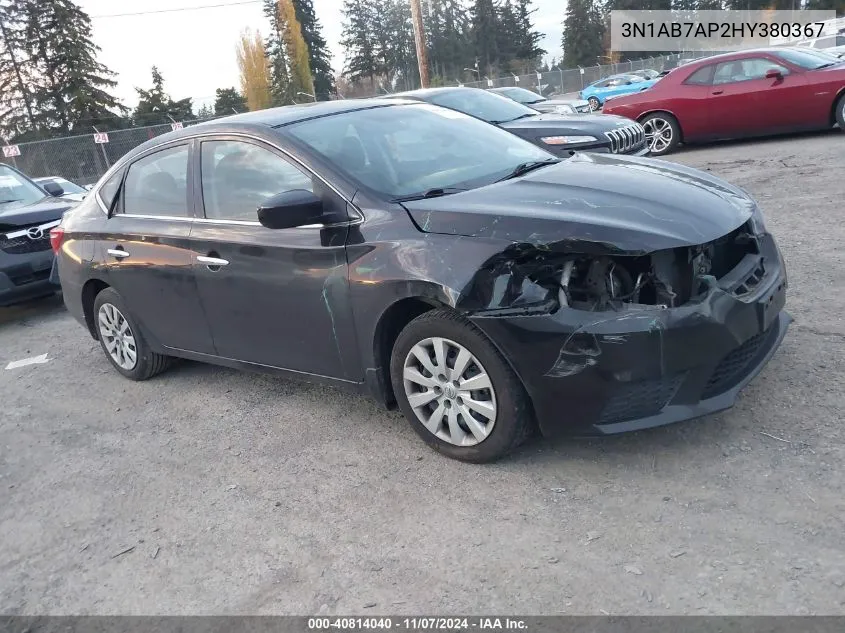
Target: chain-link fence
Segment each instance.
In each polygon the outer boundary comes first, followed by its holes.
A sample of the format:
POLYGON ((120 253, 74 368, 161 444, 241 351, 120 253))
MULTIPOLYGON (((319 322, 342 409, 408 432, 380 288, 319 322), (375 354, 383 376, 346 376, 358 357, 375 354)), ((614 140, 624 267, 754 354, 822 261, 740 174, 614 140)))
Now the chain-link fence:
MULTIPOLYGON (((134 148, 146 141, 171 130, 171 124, 164 124, 113 131, 108 132, 108 143, 96 143, 97 135, 90 134, 18 144, 20 155, 2 159, 31 177, 59 176, 82 185, 96 182, 115 161, 134 148)), ((682 58, 701 55, 672 54, 625 62, 523 75, 512 75, 461 84, 470 87, 486 88, 519 86, 548 96, 575 93, 592 83, 610 75, 644 69, 662 70, 675 67, 682 58)), ((184 126, 194 125, 201 120, 185 121, 184 126)), ((450 82, 445 85, 457 86, 458 82, 450 82)))
MULTIPOLYGON (((466 82, 461 85, 479 88, 520 87, 537 92, 546 96, 576 93, 594 82, 611 75, 646 69, 658 71, 674 67, 682 57, 679 53, 624 62, 571 69, 562 69, 525 75, 508 75, 496 78, 485 78, 480 81, 466 82)), ((449 85, 458 85, 453 82, 449 85)))
MULTIPOLYGON (((83 186, 94 183, 108 170, 110 166, 128 152, 148 140, 172 130, 172 125, 165 124, 110 131, 105 135, 89 134, 22 143, 18 144, 19 155, 1 159, 31 177, 59 176, 83 186), (109 142, 95 142, 105 140, 109 142)), ((194 125, 203 121, 198 119, 182 122, 184 127, 194 125)))

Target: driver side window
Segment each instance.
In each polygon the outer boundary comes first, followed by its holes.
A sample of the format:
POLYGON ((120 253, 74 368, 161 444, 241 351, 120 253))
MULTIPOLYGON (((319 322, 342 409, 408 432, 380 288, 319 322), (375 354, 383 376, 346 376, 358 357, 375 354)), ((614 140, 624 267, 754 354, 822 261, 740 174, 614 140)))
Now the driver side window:
POLYGON ((314 192, 312 178, 294 165, 271 151, 254 144, 240 141, 204 141, 201 145, 201 178, 205 217, 211 219, 245 221, 257 221, 257 209, 269 198, 283 192, 298 189, 314 192))

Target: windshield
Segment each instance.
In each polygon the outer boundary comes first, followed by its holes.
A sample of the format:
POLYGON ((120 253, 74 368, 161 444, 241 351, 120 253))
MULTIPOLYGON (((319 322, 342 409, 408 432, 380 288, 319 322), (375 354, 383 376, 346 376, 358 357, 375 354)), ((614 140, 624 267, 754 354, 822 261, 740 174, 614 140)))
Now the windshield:
POLYGON ((391 198, 420 194, 433 189, 470 189, 489 184, 511 173, 517 166, 527 162, 554 159, 553 155, 516 136, 461 113, 426 104, 417 104, 359 110, 298 123, 285 127, 291 134, 331 162, 334 167, 365 187, 391 198))
POLYGON ((7 209, 25 206, 32 204, 47 197, 44 192, 27 178, 5 165, 0 165, 0 212, 7 209))
POLYGON ((521 103, 527 104, 528 103, 538 103, 546 100, 545 98, 538 94, 523 88, 508 88, 502 91, 509 97, 521 103))
POLYGON ((821 51, 811 50, 784 49, 772 52, 777 56, 795 65, 805 69, 811 70, 842 62, 842 60, 821 51))
POLYGON ((537 115, 536 111, 506 97, 482 90, 469 88, 461 88, 450 91, 437 93, 430 97, 426 101, 480 118, 491 123, 503 123, 523 117, 537 115))
POLYGON ((61 186, 66 194, 84 194, 88 192, 85 189, 74 183, 63 178, 54 178, 53 181, 57 184, 61 186))

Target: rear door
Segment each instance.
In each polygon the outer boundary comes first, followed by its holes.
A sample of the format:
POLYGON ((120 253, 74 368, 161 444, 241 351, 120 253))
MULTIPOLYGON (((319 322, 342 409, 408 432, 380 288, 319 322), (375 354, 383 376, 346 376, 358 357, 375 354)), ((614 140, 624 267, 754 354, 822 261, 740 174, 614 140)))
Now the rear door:
POLYGON ((200 172, 195 180, 203 195, 198 199, 197 220, 190 238, 196 255, 194 262, 199 293, 212 330, 217 355, 222 357, 328 377, 361 380, 348 292, 345 244, 349 226, 325 227, 318 226, 277 230, 265 228, 257 220, 257 208, 270 196, 294 189, 307 189, 317 194, 328 208, 346 212, 346 202, 301 166, 272 146, 240 137, 210 137, 198 144, 200 172))
POLYGON ((200 304, 194 274, 189 238, 193 217, 191 209, 190 142, 185 141, 146 153, 129 165, 99 245, 104 275, 110 285, 118 291, 126 302, 132 315, 140 322, 143 329, 159 343, 167 347, 203 353, 214 353, 211 335, 200 304))

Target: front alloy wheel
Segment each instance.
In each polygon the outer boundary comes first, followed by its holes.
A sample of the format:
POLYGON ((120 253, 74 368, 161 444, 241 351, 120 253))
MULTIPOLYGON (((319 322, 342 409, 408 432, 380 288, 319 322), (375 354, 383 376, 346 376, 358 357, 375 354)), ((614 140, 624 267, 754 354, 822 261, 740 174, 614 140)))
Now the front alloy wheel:
POLYGON ((423 426, 436 437, 455 446, 473 446, 485 440, 493 430, 497 415, 496 395, 489 376, 480 362, 465 347, 447 338, 433 337, 422 340, 412 347, 405 360, 403 374, 405 394, 412 409, 423 426))
POLYGON ((130 371, 134 369, 137 363, 137 349, 135 339, 128 321, 117 307, 109 303, 103 303, 100 307, 98 313, 98 324, 100 336, 107 352, 113 361, 124 370, 130 371))
POLYGON ((596 111, 601 107, 601 103, 600 102, 597 98, 593 96, 588 99, 588 101, 591 111, 596 111))

